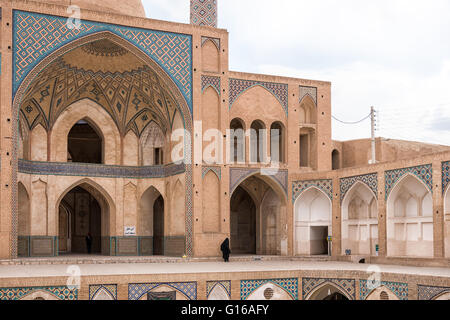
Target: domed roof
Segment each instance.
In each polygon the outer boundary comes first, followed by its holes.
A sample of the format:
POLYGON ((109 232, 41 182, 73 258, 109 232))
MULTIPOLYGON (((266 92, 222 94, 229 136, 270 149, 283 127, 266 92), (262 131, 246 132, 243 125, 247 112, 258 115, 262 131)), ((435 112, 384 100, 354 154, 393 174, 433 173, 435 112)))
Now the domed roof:
POLYGON ((76 5, 83 9, 88 9, 103 12, 107 12, 120 14, 138 17, 146 17, 144 8, 142 4, 141 0, 76 0, 33 0, 40 2, 56 4, 67 6, 72 5, 76 5))

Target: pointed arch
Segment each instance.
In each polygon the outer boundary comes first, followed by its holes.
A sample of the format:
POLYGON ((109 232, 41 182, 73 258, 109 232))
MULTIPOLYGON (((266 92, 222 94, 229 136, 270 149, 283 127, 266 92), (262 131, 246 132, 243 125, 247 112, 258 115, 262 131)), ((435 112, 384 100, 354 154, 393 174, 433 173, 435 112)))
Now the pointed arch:
POLYGON ((324 255, 329 253, 327 237, 332 235, 332 202, 328 195, 322 190, 315 186, 311 186, 304 190, 297 199, 294 204, 293 226, 294 238, 294 255, 324 255))
MULTIPOLYGON (((77 187, 81 187, 85 190, 97 201, 100 206, 101 214, 101 250, 102 254, 110 254, 109 241, 109 237, 116 235, 116 208, 115 203, 108 191, 95 181, 89 178, 83 178, 72 183, 66 187, 64 192, 61 193, 56 202, 54 212, 59 213, 58 209, 62 201, 66 196, 66 195, 77 187)), ((59 222, 56 229, 59 230, 59 222)), ((59 219, 54 220, 58 221, 59 219)))
POLYGON ((47 161, 48 153, 48 145, 47 132, 44 127, 40 124, 39 124, 33 128, 30 134, 30 149, 31 153, 30 157, 32 161, 47 161))
POLYGON ((202 195, 203 199, 202 212, 202 227, 203 233, 220 233, 220 210, 221 206, 220 187, 220 181, 218 176, 214 171, 210 170, 204 177, 202 183, 202 195))
POLYGON ((245 163, 247 158, 246 151, 246 126, 245 121, 240 118, 235 118, 230 121, 230 154, 228 158, 228 161, 233 164, 240 163, 245 163))
POLYGON ((172 190, 171 205, 171 213, 170 221, 171 219, 170 229, 169 233, 174 236, 184 236, 186 229, 186 223, 185 225, 186 220, 185 215, 186 217, 185 206, 185 189, 180 179, 177 179, 172 190))
POLYGON ((164 157, 167 153, 167 139, 163 132, 161 128, 156 122, 152 121, 146 128, 143 132, 140 139, 139 146, 141 158, 140 163, 144 166, 156 165, 160 165, 164 164, 164 157))
POLYGON ((252 292, 245 300, 258 300, 262 301, 267 300, 282 300, 286 301, 295 300, 291 293, 279 284, 273 281, 269 281, 262 285, 252 292), (266 290, 271 290, 270 294, 267 293, 266 290))
POLYGON ((45 289, 35 289, 24 295, 19 299, 22 300, 62 300, 61 298, 57 296, 53 293, 45 289))
POLYGON ((220 52, 217 46, 212 40, 208 39, 202 45, 202 70, 207 72, 211 72, 218 73, 220 70, 220 52))
POLYGON ((436 296, 432 298, 432 300, 439 301, 439 300, 443 301, 448 300, 446 301, 450 300, 450 290, 446 290, 445 292, 441 293, 436 296))
POLYGON ((235 191, 236 191, 237 187, 242 186, 242 183, 248 179, 254 176, 262 180, 273 189, 279 195, 283 202, 284 203, 288 202, 287 201, 287 195, 286 191, 280 181, 275 178, 275 176, 271 175, 263 175, 260 170, 256 170, 254 171, 250 171, 245 175, 239 178, 239 180, 235 182, 231 188, 230 192, 230 196, 232 196, 235 191))
POLYGON ((378 243, 378 220, 372 212, 375 200, 375 210, 377 210, 376 196, 371 188, 361 181, 357 181, 347 192, 344 197, 341 207, 342 227, 341 231, 342 245, 342 254, 346 254, 347 250, 351 250, 351 255, 374 255, 376 251, 376 246, 378 243))
MULTIPOLYGON (((175 79, 157 62, 150 56, 135 45, 120 36, 109 31, 101 31, 96 33, 84 36, 74 40, 49 53, 25 76, 15 92, 13 99, 13 118, 18 119, 19 115, 20 106, 23 101, 24 94, 30 85, 47 66, 66 53, 88 43, 101 39, 107 39, 126 49, 135 55, 139 59, 152 68, 161 78, 176 102, 175 108, 181 116, 181 122, 182 128, 186 130, 184 136, 188 141, 184 144, 185 148, 190 146, 192 142, 192 116, 190 94, 182 92, 175 79)), ((17 184, 14 179, 17 175, 17 148, 13 148, 13 175, 12 192, 17 194, 17 184)), ((192 208, 186 204, 192 202, 192 192, 186 192, 185 198, 186 208, 186 223, 192 221, 192 208)), ((193 242, 192 234, 188 234, 186 247, 188 256, 192 254, 193 242)), ((13 140, 17 147, 18 141, 18 126, 16 121, 13 121, 13 140)), ((187 182, 192 180, 192 165, 187 165, 185 178, 187 182)), ((17 204, 12 202, 12 217, 13 221, 17 221, 17 204)), ((17 254, 17 242, 13 236, 12 249, 12 255, 14 258, 17 254)), ((120 158, 120 154, 115 154, 109 153, 113 159, 112 163, 117 163, 120 158)), ((188 148, 187 152, 184 153, 184 157, 188 160, 192 158, 192 150, 188 148)), ((17 226, 13 222, 13 234, 17 234, 17 226)), ((56 161, 51 159, 49 161, 56 161)), ((108 164, 110 162, 104 161, 108 164)))
POLYGON ((285 127, 283 123, 279 121, 274 121, 270 128, 270 154, 271 162, 278 163, 284 163, 286 158, 285 154, 286 138, 286 131, 285 127))
POLYGON ((307 93, 300 102, 300 119, 299 119, 301 124, 317 124, 317 108, 313 98, 308 94, 307 93))
POLYGON ((154 218, 154 206, 157 199, 161 196, 165 201, 163 194, 159 191, 157 187, 153 185, 151 185, 140 195, 139 200, 139 213, 138 234, 142 236, 153 236, 154 218))
MULTIPOLYGON (((255 104, 257 105, 255 111, 259 108, 261 108, 257 111, 261 112, 272 111, 276 110, 281 112, 277 113, 279 119, 283 119, 287 117, 287 107, 283 102, 280 96, 277 95, 275 89, 270 89, 265 86, 263 82, 259 82, 247 81, 253 84, 245 85, 245 88, 241 88, 238 93, 233 99, 230 103, 229 111, 241 100, 250 100, 252 96, 257 98, 256 101, 253 99, 255 104), (263 108, 264 104, 263 101, 265 101, 265 105, 273 107, 274 108, 263 108), (251 91, 256 91, 256 93, 252 95, 251 91), (277 107, 282 108, 277 110, 277 107), (249 98, 246 97, 248 94, 249 98)), ((249 107, 254 108, 254 106, 247 106, 247 110, 249 107)))
POLYGON ((115 295, 109 291, 106 287, 102 286, 101 286, 92 294, 92 298, 89 300, 96 300, 105 301, 112 300, 116 300, 115 295))
POLYGON ((230 300, 230 297, 226 288, 219 282, 217 283, 216 283, 209 293, 207 298, 208 300, 212 300, 223 301, 230 300))
POLYGON ((354 300, 354 298, 348 294, 345 290, 336 284, 330 281, 325 281, 325 282, 321 284, 312 290, 305 298, 305 300, 323 300, 332 295, 336 293, 337 293, 343 296, 347 299, 350 300, 354 300))
POLYGON ((105 111, 99 104, 89 99, 82 99, 72 104, 63 111, 56 121, 51 132, 50 142, 51 140, 50 161, 57 162, 67 162, 68 140, 68 136, 70 131, 75 124, 81 120, 85 120, 96 129, 97 133, 102 137, 103 145, 104 163, 108 165, 120 165, 121 141, 120 134, 117 126, 110 114, 105 111))
POLYGON ((394 292, 390 289, 384 285, 381 286, 372 290, 367 296, 365 300, 390 300, 395 301, 400 300, 394 292))
POLYGON ((29 193, 25 186, 22 182, 18 182, 18 204, 19 208, 18 223, 18 237, 24 236, 28 236, 31 234, 30 231, 31 216, 30 205, 30 200, 29 193))
POLYGON ((433 244, 434 239, 433 228, 433 208, 432 201, 425 201, 431 196, 431 192, 424 182, 415 175, 411 173, 407 173, 399 179, 391 191, 387 199, 386 205, 387 217, 387 256, 429 257, 433 257, 434 253, 433 244))
POLYGON ((230 238, 231 252, 234 254, 257 254, 257 241, 256 222, 257 216, 258 200, 250 190, 243 185, 237 187, 230 197, 230 238))
POLYGON ((258 119, 253 121, 250 126, 250 163, 265 163, 267 155, 267 144, 266 125, 263 121, 258 119))
POLYGON ((139 164, 139 139, 138 137, 133 130, 129 130, 131 131, 128 131, 123 140, 123 165, 126 166, 138 166, 139 164))

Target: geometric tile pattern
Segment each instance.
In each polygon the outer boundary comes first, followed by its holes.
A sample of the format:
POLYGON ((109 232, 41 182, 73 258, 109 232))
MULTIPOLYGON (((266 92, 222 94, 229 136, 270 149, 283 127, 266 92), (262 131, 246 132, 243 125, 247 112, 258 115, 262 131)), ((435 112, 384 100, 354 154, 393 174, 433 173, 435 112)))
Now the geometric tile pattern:
MULTIPOLYGON (((385 286, 387 288, 395 294, 399 300, 408 300, 408 283, 388 282, 381 281, 381 286, 385 286)), ((374 289, 369 289, 368 286, 368 281, 366 280, 360 280, 360 300, 365 300, 370 294, 374 289)))
POLYGON ((318 287, 325 283, 330 283, 336 286, 342 290, 350 297, 354 300, 356 299, 356 281, 353 279, 333 279, 311 278, 302 278, 302 296, 304 300, 318 287))
POLYGON ((300 90, 299 101, 300 103, 304 98, 307 95, 311 97, 317 106, 317 88, 315 87, 300 86, 300 90))
POLYGON ((41 61, 47 56, 68 43, 85 36, 100 32, 109 31, 130 42, 145 53, 167 72, 179 88, 186 100, 192 113, 192 37, 188 35, 135 28, 81 20, 80 28, 67 28, 67 18, 20 11, 14 11, 13 35, 14 33, 13 92, 13 97, 26 75, 41 61))
POLYGON ((210 294, 216 286, 221 286, 227 293, 229 298, 231 299, 231 281, 207 281, 206 292, 206 296, 208 300, 210 294))
MULTIPOLYGON (((120 72, 108 72, 88 70, 72 65, 61 56, 49 64, 30 85, 24 97, 21 107, 21 115, 26 121, 29 130, 40 124, 47 130, 52 127, 62 113, 72 104, 83 99, 89 99, 96 102, 109 114, 123 136, 132 129, 139 138, 151 122, 155 122, 161 128, 164 133, 171 129, 177 108, 177 103, 170 91, 164 88, 163 82, 155 71, 147 65, 134 66, 135 70, 120 72)), ((82 49, 88 45, 84 45, 77 51, 85 57, 82 49)), ((129 53, 125 59, 132 59, 129 53)))
POLYGON ((333 182, 330 178, 330 180, 319 180, 299 181, 293 182, 292 191, 292 200, 294 204, 297 199, 305 190, 310 188, 311 187, 315 187, 323 191, 329 197, 332 202, 333 198, 333 182))
POLYGON ((249 89, 256 86, 260 86, 264 88, 274 95, 281 104, 285 111, 286 115, 288 115, 288 84, 272 83, 257 81, 248 80, 230 79, 229 82, 229 109, 231 109, 233 104, 238 98, 240 95, 249 89))
POLYGON ((263 285, 267 283, 272 283, 280 287, 286 291, 294 300, 298 300, 298 278, 290 278, 288 279, 279 279, 257 280, 241 280, 240 286, 240 290, 241 300, 245 300, 256 290, 263 285))
POLYGON ((92 164, 70 163, 36 162, 23 160, 19 160, 18 169, 20 173, 39 175, 64 176, 77 176, 94 177, 117 178, 142 179, 153 178, 163 178, 178 175, 184 173, 186 170, 186 165, 182 163, 178 165, 174 164, 165 166, 132 167, 92 164))
POLYGON ((190 23, 194 25, 205 26, 217 27, 217 0, 191 0, 190 5, 190 23))
POLYGON ((446 293, 450 292, 450 288, 448 287, 436 287, 430 286, 418 285, 418 300, 432 300, 444 293, 446 293))
POLYGON ((450 162, 443 162, 442 165, 442 189, 443 195, 447 190, 447 188, 450 183, 450 162))
POLYGON ((47 291, 61 300, 78 300, 78 289, 71 289, 67 287, 61 286, 63 287, 33 287, 11 288, 0 288, 0 300, 19 300, 25 296, 35 291, 47 291))
POLYGON ((221 179, 221 167, 202 167, 202 178, 204 178, 209 171, 211 171, 215 173, 219 179, 220 181, 221 179))
POLYGON ((378 175, 379 174, 375 173, 374 174, 370 174, 351 177, 345 178, 341 178, 340 180, 340 184, 341 202, 341 204, 343 200, 348 191, 352 188, 355 183, 359 181, 367 185, 373 192, 377 200, 378 198, 378 175))
POLYGON ((220 97, 221 94, 220 90, 221 86, 221 81, 220 77, 202 75, 201 77, 202 87, 202 92, 209 87, 210 87, 214 88, 220 97))
POLYGON ((117 300, 117 285, 90 285, 89 288, 89 300, 95 300, 97 294, 101 293, 99 292, 104 292, 111 297, 112 300, 117 300))
POLYGON ((197 300, 197 282, 185 282, 181 283, 159 283, 137 284, 128 284, 128 300, 137 300, 141 299, 143 295, 156 288, 160 286, 167 286, 172 288, 180 292, 186 296, 190 300, 197 300))
POLYGON ((415 176, 421 180, 428 188, 431 193, 433 192, 432 169, 432 165, 431 164, 427 165, 413 167, 400 169, 391 170, 385 172, 385 199, 387 200, 390 193, 398 181, 405 175, 409 173, 413 174, 415 176))
POLYGON ((201 37, 201 41, 202 47, 208 40, 213 42, 216 46, 219 51, 220 51, 220 39, 216 38, 206 37, 201 37))
POLYGON ((282 170, 274 171, 273 174, 270 174, 270 169, 265 170, 267 171, 262 171, 262 169, 254 169, 234 168, 230 168, 230 194, 232 194, 237 187, 246 179, 255 173, 259 172, 276 181, 282 188, 286 195, 287 195, 288 174, 288 170, 282 170))

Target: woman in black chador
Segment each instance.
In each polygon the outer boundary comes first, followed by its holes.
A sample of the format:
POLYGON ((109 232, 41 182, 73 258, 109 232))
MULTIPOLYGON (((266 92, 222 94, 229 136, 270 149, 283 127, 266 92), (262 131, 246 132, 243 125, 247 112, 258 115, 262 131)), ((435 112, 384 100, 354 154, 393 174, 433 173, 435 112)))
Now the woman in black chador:
POLYGON ((229 257, 231 252, 230 250, 229 239, 227 238, 221 245, 221 250, 223 254, 223 258, 225 262, 229 262, 229 257))
POLYGON ((91 254, 92 245, 92 241, 93 239, 91 233, 88 233, 88 234, 85 239, 86 241, 87 250, 88 254, 91 254))

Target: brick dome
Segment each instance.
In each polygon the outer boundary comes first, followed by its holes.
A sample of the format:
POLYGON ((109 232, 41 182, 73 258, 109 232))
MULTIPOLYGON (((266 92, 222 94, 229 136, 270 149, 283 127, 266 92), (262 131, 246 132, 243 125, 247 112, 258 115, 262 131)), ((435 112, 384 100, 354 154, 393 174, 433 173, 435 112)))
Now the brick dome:
POLYGON ((128 0, 124 1, 116 0, 35 0, 35 1, 47 3, 57 4, 67 6, 72 5, 76 5, 83 9, 88 9, 97 11, 108 12, 126 15, 138 17, 145 17, 145 11, 143 6, 141 0, 128 0))

